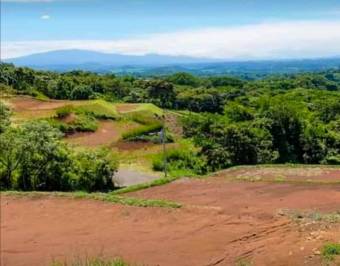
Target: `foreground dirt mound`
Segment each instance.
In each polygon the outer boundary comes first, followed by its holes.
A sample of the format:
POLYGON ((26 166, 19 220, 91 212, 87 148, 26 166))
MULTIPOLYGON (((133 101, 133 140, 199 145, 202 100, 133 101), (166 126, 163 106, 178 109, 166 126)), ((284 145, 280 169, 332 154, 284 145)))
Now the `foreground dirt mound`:
MULTIPOLYGON (((182 203, 184 207, 177 209, 128 207, 93 201, 50 198, 31 199, 25 198, 2 197, 1 202, 1 251, 3 265, 47 265, 53 259, 77 258, 88 256, 122 257, 128 261, 140 265, 275 265, 323 265, 319 249, 327 242, 338 242, 340 238, 340 221, 324 219, 339 210, 340 202, 340 184, 311 184, 248 182, 230 180, 221 175, 202 180, 184 179, 170 184, 132 193, 133 197, 169 199, 182 203), (314 216, 302 217, 304 213, 319 214, 314 216), (291 216, 291 213, 302 215, 291 216)), ((335 175, 340 179, 340 171, 336 170, 335 175)))

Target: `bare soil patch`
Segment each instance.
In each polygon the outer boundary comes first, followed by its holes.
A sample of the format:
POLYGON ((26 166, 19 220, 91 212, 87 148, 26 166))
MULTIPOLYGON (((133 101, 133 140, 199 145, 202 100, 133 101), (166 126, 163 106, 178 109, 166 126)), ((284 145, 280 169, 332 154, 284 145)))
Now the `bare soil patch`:
POLYGON ((104 120, 99 122, 99 128, 94 132, 80 132, 69 135, 66 137, 66 141, 70 143, 78 144, 79 145, 93 147, 103 145, 108 145, 119 140, 124 132, 130 129, 134 128, 139 125, 132 122, 112 121, 108 120, 106 121, 104 120))
POLYGON ((61 121, 68 124, 69 123, 71 123, 75 121, 77 117, 76 114, 72 113, 71 113, 65 117, 61 118, 60 121, 61 121))
POLYGON ((334 167, 323 166, 307 167, 289 167, 285 166, 279 167, 267 167, 247 166, 249 167, 232 168, 229 170, 222 171, 216 174, 216 176, 224 177, 230 179, 242 180, 249 181, 268 181, 289 182, 293 182, 330 183, 340 183, 340 168, 334 167))
POLYGON ((40 110, 47 110, 56 109, 61 107, 70 102, 71 101, 55 100, 44 100, 44 101, 32 98, 26 97, 18 97, 11 99, 10 102, 15 112, 31 111, 40 110))
POLYGON ((237 261, 249 262, 253 265, 321 265, 322 262, 318 252, 325 242, 338 242, 340 237, 340 223, 326 224, 317 222, 308 224, 301 224, 280 213, 281 209, 310 210, 325 213, 337 211, 340 205, 340 185, 296 184, 291 183, 283 184, 256 182, 244 182, 230 181, 220 176, 216 176, 201 180, 185 179, 166 185, 132 193, 134 197, 171 199, 184 204, 182 209, 142 208, 115 205, 95 201, 48 198, 35 199, 3 197, 1 201, 2 218, 1 222, 2 238, 1 248, 3 265, 46 265, 54 258, 62 259, 83 256, 94 256, 103 255, 107 257, 121 256, 128 261, 142 265, 237 265, 237 261))
POLYGON ((151 142, 145 141, 120 141, 116 143, 115 143, 113 147, 116 148, 121 151, 131 151, 142 150, 142 149, 146 150, 152 147, 160 146, 158 145, 160 144, 155 144, 151 142))
POLYGON ((123 113, 133 111, 137 109, 139 105, 140 104, 127 104, 123 103, 125 104, 118 104, 117 103, 116 108, 119 113, 123 113))

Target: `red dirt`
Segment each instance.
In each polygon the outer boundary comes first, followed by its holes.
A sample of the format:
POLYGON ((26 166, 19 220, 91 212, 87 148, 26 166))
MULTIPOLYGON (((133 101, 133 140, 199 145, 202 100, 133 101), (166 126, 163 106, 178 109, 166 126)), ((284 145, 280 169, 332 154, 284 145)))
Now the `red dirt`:
POLYGON ((68 103, 70 102, 68 101, 58 100, 54 100, 42 101, 37 99, 25 97, 17 97, 10 100, 11 105, 12 105, 15 112, 31 111, 40 110, 49 110, 58 108, 63 106, 68 103))
POLYGON ((121 151, 133 151, 143 149, 148 149, 152 147, 158 146, 160 144, 155 144, 151 142, 137 141, 119 141, 112 147, 116 148, 121 151))
POLYGON ((76 114, 72 113, 71 113, 65 117, 64 117, 59 120, 65 123, 71 123, 75 121, 77 117, 76 114))
POLYGON ((2 218, 1 222, 2 240, 1 246, 3 265, 46 265, 53 259, 78 258, 82 256, 94 256, 103 255, 107 257, 121 256, 130 262, 140 265, 233 265, 240 258, 253 263, 252 265, 321 265, 321 257, 313 254, 327 241, 337 242, 340 238, 340 224, 311 223, 305 225, 299 224, 280 214, 280 209, 309 210, 327 212, 339 210, 340 202, 340 185, 292 184, 283 184, 232 182, 220 177, 213 177, 202 180, 185 179, 163 186, 132 193, 134 197, 172 199, 185 205, 180 209, 142 208, 115 205, 101 202, 52 198, 30 199, 25 198, 3 197, 1 201, 2 218))
POLYGON ((125 104, 118 104, 117 103, 116 108, 119 113, 130 112, 128 111, 133 111, 137 108, 138 108, 139 105, 137 104, 129 104, 123 103, 125 104))
POLYGON ((84 146, 93 147, 103 145, 108 145, 113 142, 118 141, 121 137, 123 132, 129 129, 136 127, 136 125, 127 123, 122 124, 118 122, 112 121, 100 121, 98 129, 94 132, 80 132, 73 134, 67 136, 66 141, 70 143, 78 144, 84 146))
POLYGON ((285 167, 287 166, 279 167, 261 167, 247 166, 249 167, 233 168, 219 172, 214 176, 243 180, 251 179, 255 180, 257 179, 263 181, 283 181, 302 182, 306 181, 311 182, 340 183, 340 168, 334 168, 325 166, 305 167, 285 167))

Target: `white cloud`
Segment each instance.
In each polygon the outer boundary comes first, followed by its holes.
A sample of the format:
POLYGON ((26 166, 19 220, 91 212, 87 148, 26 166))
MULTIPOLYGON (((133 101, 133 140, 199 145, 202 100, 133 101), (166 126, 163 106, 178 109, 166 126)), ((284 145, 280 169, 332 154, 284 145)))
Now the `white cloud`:
POLYGON ((42 15, 40 18, 43 20, 49 20, 50 19, 50 15, 42 15))
POLYGON ((307 21, 303 22, 291 22, 267 23, 252 25, 230 27, 214 28, 209 28, 187 31, 182 31, 165 34, 157 34, 131 39, 109 40, 64 40, 42 41, 4 42, 1 47, 3 58, 9 58, 41 52, 63 49, 84 49, 105 52, 141 55, 151 53, 174 55, 183 55, 197 57, 204 57, 230 59, 263 59, 280 58, 323 57, 335 55, 340 55, 340 21, 307 21))

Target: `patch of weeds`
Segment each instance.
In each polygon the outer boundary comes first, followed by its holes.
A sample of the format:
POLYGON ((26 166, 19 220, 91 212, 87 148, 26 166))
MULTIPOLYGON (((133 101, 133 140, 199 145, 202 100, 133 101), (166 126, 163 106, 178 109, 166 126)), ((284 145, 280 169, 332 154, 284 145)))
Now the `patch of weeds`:
POLYGON ((276 177, 275 177, 274 181, 280 183, 281 182, 285 182, 286 181, 286 177, 280 175, 276 177))
POLYGON ((157 132, 161 130, 162 126, 162 124, 157 122, 149 125, 144 125, 137 128, 132 129, 122 134, 122 139, 127 140, 138 140, 144 136, 144 135, 148 135, 148 134, 157 132))
POLYGON ((250 266, 253 264, 247 259, 240 259, 236 261, 235 266, 250 266))
POLYGON ((81 260, 82 259, 75 260, 71 262, 63 261, 65 262, 59 261, 53 261, 51 264, 51 266, 131 266, 131 264, 129 264, 123 260, 119 258, 109 260, 101 258, 88 258, 81 260))
POLYGON ((57 109, 56 112, 56 114, 57 118, 61 119, 65 118, 71 114, 73 112, 74 108, 72 105, 66 105, 62 107, 57 109))
POLYGON ((126 197, 115 195, 111 193, 97 193, 75 192, 28 192, 10 191, 5 192, 1 192, 1 195, 36 198, 47 196, 63 197, 77 199, 86 199, 103 201, 118 204, 131 206, 142 207, 150 207, 173 208, 181 208, 182 206, 181 204, 171 201, 166 200, 150 199, 142 199, 138 198, 126 197))
POLYGON ((129 186, 125 188, 119 189, 112 192, 110 193, 114 195, 129 193, 153 187, 158 186, 164 185, 174 181, 178 178, 176 177, 166 177, 168 178, 163 177, 146 183, 129 186))
MULTIPOLYGON (((207 173, 208 169, 206 162, 203 158, 198 155, 195 151, 183 149, 171 149, 166 152, 167 169, 172 176, 192 176, 201 175, 207 173)), ((153 170, 158 171, 164 171, 164 155, 161 155, 154 158, 153 163, 153 170)))
POLYGON ((329 261, 333 261, 335 257, 340 255, 340 243, 328 243, 323 246, 321 254, 324 259, 329 261))
POLYGON ((260 176, 245 176, 239 175, 241 176, 237 176, 236 179, 237 180, 243 181, 254 182, 261 181, 262 179, 262 177, 260 176))
POLYGON ((322 213, 314 211, 313 212, 309 211, 301 212, 303 211, 293 210, 280 210, 279 214, 284 215, 285 215, 296 221, 308 221, 306 222, 312 221, 316 222, 335 223, 340 223, 340 211, 338 211, 330 213, 322 213))
POLYGON ((118 113, 114 105, 102 100, 94 100, 96 101, 91 101, 85 104, 76 107, 75 109, 75 113, 84 113, 88 115, 91 115, 98 119, 117 119, 118 115, 118 113))

